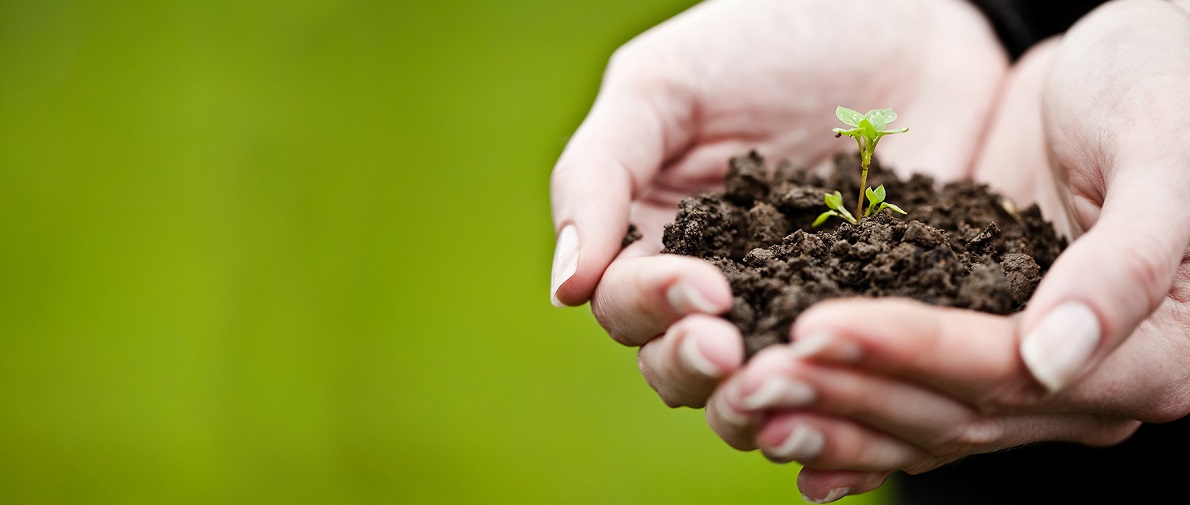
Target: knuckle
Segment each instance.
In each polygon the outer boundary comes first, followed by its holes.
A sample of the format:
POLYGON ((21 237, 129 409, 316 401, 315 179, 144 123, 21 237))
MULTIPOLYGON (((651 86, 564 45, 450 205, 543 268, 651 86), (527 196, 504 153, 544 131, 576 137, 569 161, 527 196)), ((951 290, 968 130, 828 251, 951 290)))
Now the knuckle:
POLYGON ((1129 241, 1125 254, 1119 255, 1121 272, 1134 282, 1138 290, 1143 295, 1147 306, 1150 310, 1156 307, 1160 302, 1168 288, 1172 275, 1173 262, 1169 260, 1165 254, 1153 254, 1166 249, 1155 236, 1139 235, 1129 241))
POLYGON ((638 37, 616 49, 609 58, 605 77, 605 81, 613 81, 630 76, 635 78, 650 71, 650 69, 655 67, 655 59, 649 58, 643 44, 643 39, 638 37))
POLYGON ((1001 387, 988 388, 987 390, 976 393, 975 410, 981 415, 987 417, 1010 414, 1027 410, 1039 404, 1047 395, 1046 391, 1038 384, 1029 377, 1024 377, 1024 380, 1016 381, 1003 381, 1001 387))
POLYGON ((956 434, 954 441, 957 446, 972 449, 981 449, 996 445, 1003 439, 1005 432, 1004 423, 998 418, 981 418, 963 424, 956 434))
POLYGON ((549 186, 551 195, 557 195, 569 189, 576 181, 580 180, 581 170, 579 166, 573 161, 574 157, 571 152, 564 151, 557 161, 549 176, 549 186))
POLYGON ((959 424, 935 444, 929 451, 937 457, 948 461, 960 458, 971 454, 987 452, 991 449, 998 449, 1005 436, 1005 427, 1003 421, 998 418, 978 417, 959 424))

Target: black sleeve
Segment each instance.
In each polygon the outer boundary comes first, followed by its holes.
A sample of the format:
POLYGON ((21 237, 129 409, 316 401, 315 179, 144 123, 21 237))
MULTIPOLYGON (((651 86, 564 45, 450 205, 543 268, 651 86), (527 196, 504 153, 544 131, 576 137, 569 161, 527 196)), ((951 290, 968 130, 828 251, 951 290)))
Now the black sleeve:
POLYGON ((974 455, 932 471, 916 475, 898 473, 893 476, 893 503, 904 505, 1005 505, 1119 503, 1190 504, 1190 415, 1172 423, 1143 425, 1129 440, 1112 447, 1090 447, 1069 443, 1048 442, 991 454, 974 455))
POLYGON ((1076 21, 1107 0, 971 0, 987 17, 1007 50, 1014 60, 1034 44, 1048 37, 1064 32, 1076 21))

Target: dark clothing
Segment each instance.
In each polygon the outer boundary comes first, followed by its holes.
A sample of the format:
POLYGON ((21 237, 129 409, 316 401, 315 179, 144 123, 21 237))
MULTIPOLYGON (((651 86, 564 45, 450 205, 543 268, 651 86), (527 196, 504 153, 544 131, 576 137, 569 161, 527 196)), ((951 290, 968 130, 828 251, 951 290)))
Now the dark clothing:
MULTIPOLYGON (((897 503, 908 505, 1018 505, 1072 503, 1151 503, 1190 504, 1190 416, 1171 423, 1143 426, 1133 437, 1114 447, 1094 448, 1065 443, 1046 443, 993 454, 972 456, 933 471, 914 476, 895 474, 892 484, 897 503)), ((988 17, 1014 60, 1040 40, 1063 32, 1078 19, 1103 2, 1084 0, 972 0, 988 17)))
POLYGON ((1105 1, 1102 0, 970 0, 987 16, 1000 39, 1014 60, 1026 51, 1032 45, 1048 37, 1064 32, 1077 20, 1105 1))
POLYGON ((897 473, 892 482, 896 503, 907 505, 999 505, 1125 503, 1190 504, 1190 416, 1172 423, 1142 426, 1135 435, 1123 443, 1109 448, 1096 448, 1064 443, 1046 443, 993 454, 972 456, 933 471, 913 476, 897 473))

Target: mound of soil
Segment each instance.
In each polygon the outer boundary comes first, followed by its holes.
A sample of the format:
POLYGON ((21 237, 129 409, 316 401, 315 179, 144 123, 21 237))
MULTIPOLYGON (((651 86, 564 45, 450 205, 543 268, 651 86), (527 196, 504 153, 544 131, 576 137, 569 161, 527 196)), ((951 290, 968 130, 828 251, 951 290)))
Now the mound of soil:
POLYGON ((815 229, 810 224, 826 209, 823 194, 841 190, 845 202, 854 202, 860 185, 859 155, 837 156, 834 169, 827 177, 815 176, 784 162, 771 170, 756 152, 731 159, 724 194, 704 193, 683 199, 675 221, 664 228, 664 252, 705 258, 722 270, 730 281, 734 297, 733 307, 725 317, 739 327, 745 339, 746 355, 750 357, 765 346, 788 341, 790 326, 803 311, 819 300, 840 297, 908 297, 932 304, 1005 314, 1023 309, 1045 272, 1067 244, 1034 206, 1018 211, 1010 201, 971 180, 936 187, 932 178, 919 174, 902 181, 873 159, 868 186, 885 185, 889 200, 909 213, 895 218, 888 211, 865 219, 857 227, 836 218, 815 229))

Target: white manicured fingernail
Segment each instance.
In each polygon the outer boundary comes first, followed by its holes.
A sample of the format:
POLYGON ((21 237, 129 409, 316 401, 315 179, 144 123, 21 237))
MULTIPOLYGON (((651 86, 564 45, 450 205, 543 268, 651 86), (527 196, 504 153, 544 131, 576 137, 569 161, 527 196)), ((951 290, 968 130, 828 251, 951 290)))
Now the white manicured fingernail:
POLYGON ((743 414, 739 413, 729 406, 724 399, 725 395, 721 392, 713 397, 715 404, 715 414, 726 424, 741 427, 748 426, 749 422, 749 418, 743 414))
POLYGON ((679 347, 679 357, 685 366, 705 376, 712 378, 717 378, 723 374, 718 367, 703 354, 701 349, 698 344, 697 339, 693 335, 687 334, 683 340, 679 347))
POLYGON ((838 362, 856 362, 860 360, 862 351, 856 343, 840 339, 829 333, 820 332, 811 334, 803 338, 796 339, 790 346, 790 352, 795 358, 812 359, 823 359, 838 362))
POLYGON ((1049 313, 1038 326, 1025 336, 1021 345, 1022 357, 1033 376, 1051 392, 1060 391, 1077 377, 1097 347, 1101 337, 1101 329, 1097 315, 1087 305, 1077 302, 1069 302, 1058 307, 1049 313))
POLYGON ((794 408, 807 406, 815 400, 816 392, 806 383, 779 377, 770 377, 763 382, 758 389, 741 400, 741 405, 745 408, 752 410, 763 410, 776 407, 794 408))
POLYGON ((689 314, 697 312, 712 314, 719 312, 713 304, 708 300, 695 288, 691 285, 683 281, 678 281, 669 287, 666 293, 667 300, 673 310, 679 314, 689 314))
POLYGON ((852 488, 834 488, 824 497, 819 499, 811 498, 803 494, 801 498, 808 503, 815 504, 823 504, 836 501, 846 496, 852 492, 852 488))
POLYGON ((577 271, 578 263, 578 253, 579 241, 577 231, 574 225, 566 225, 559 235, 554 255, 551 276, 551 289, 550 293, 551 303, 558 308, 566 306, 557 298, 557 290, 564 283, 577 271))
POLYGON ((776 459, 788 461, 805 461, 818 456, 824 448, 825 440, 822 434, 811 427, 801 424, 796 424, 791 432, 779 446, 763 451, 768 455, 776 459))

